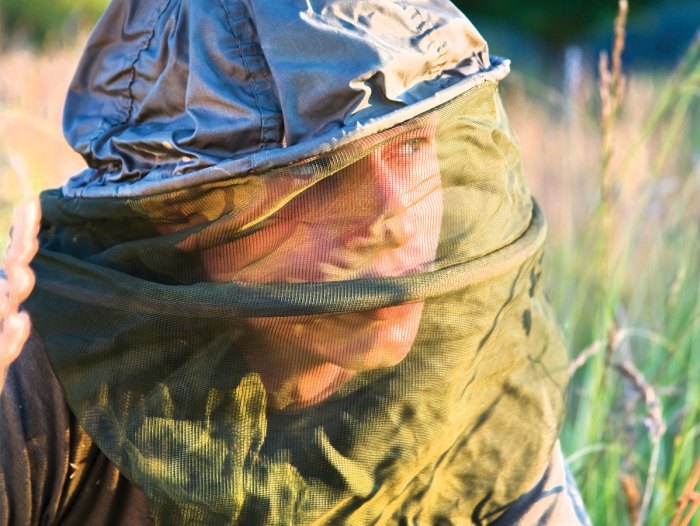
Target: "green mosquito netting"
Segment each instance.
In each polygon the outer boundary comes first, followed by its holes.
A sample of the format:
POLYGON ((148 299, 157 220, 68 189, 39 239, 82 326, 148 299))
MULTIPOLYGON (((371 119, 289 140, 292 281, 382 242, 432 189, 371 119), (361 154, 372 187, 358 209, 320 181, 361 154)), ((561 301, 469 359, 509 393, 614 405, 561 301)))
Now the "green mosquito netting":
POLYGON ((522 180, 519 153, 499 101, 496 84, 487 80, 432 111, 328 153, 261 173, 250 173, 156 195, 117 198, 67 198, 59 191, 44 192, 40 254, 34 264, 39 283, 27 306, 75 415, 105 454, 148 496, 158 525, 403 524, 487 524, 541 479, 558 435, 565 394, 566 354, 549 308, 541 295, 540 270, 545 223, 522 180))

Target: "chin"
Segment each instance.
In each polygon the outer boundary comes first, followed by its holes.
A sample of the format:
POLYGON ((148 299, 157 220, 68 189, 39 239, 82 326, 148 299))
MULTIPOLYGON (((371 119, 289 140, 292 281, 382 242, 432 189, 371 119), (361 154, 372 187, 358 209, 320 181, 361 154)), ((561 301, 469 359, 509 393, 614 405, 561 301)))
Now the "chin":
POLYGON ((318 341, 318 353, 329 362, 351 371, 365 371, 394 366, 403 361, 412 348, 419 326, 423 307, 422 303, 410 304, 339 316, 348 317, 348 327, 335 333, 329 331, 324 336, 324 340, 318 341))
POLYGON ((310 364, 329 363, 350 371, 357 372, 393 366, 401 362, 411 350, 419 327, 424 303, 413 303, 365 311, 327 315, 278 317, 250 319, 248 324, 252 332, 249 342, 257 342, 257 346, 274 352, 258 353, 258 359, 267 360, 283 368, 285 364, 310 364))

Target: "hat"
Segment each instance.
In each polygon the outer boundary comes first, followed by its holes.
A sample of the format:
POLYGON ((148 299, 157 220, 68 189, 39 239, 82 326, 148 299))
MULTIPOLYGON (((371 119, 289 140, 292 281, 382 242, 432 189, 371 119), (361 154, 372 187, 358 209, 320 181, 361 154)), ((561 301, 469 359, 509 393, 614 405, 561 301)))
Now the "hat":
POLYGON ((101 197, 146 195, 266 170, 334 150, 345 143, 382 131, 446 102, 486 79, 497 80, 508 74, 508 61, 489 57, 487 44, 468 19, 449 1, 289 1, 129 0, 111 3, 90 38, 67 97, 63 130, 72 147, 84 157, 90 167, 69 180, 63 188, 65 196, 101 197))

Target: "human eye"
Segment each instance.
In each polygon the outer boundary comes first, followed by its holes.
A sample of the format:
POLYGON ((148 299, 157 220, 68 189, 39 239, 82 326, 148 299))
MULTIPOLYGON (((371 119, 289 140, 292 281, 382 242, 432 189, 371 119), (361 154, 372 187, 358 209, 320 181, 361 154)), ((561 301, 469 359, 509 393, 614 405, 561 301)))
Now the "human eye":
POLYGON ((412 137, 396 142, 389 151, 389 157, 390 157, 397 161, 400 160, 405 161, 420 153, 429 145, 430 141, 428 137, 412 137))
POLYGON ((421 151, 428 143, 427 137, 416 137, 403 141, 399 146, 399 155, 412 155, 417 153, 421 151))

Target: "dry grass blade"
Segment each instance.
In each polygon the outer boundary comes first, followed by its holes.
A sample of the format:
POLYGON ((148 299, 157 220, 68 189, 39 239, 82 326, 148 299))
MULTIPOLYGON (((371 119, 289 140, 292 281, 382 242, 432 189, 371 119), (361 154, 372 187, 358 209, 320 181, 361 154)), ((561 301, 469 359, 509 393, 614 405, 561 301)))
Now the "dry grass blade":
POLYGON ((684 488, 682 496, 679 498, 675 513, 669 526, 687 526, 695 513, 700 506, 700 488, 697 487, 700 480, 700 456, 696 461, 693 469, 684 488))
POLYGON ((578 369, 582 367, 594 356, 601 352, 606 346, 607 342, 604 340, 597 340, 580 352, 573 361, 569 365, 568 374, 571 379, 578 369))
POLYGON ((635 525, 640 525, 644 524, 651 500, 651 496, 657 472, 661 438, 666 431, 666 424, 663 418, 662 406, 654 389, 646 380, 641 372, 629 361, 614 363, 614 368, 630 381, 632 385, 644 399, 646 405, 648 417, 645 422, 652 444, 652 452, 644 488, 644 492, 635 525))
POLYGON ((613 190, 611 168, 614 144, 614 134, 613 130, 617 115, 623 96, 625 81, 622 69, 622 54, 625 43, 625 30, 628 12, 628 0, 620 0, 618 6, 618 15, 615 21, 614 29, 615 33, 612 52, 612 67, 610 67, 608 55, 605 51, 601 52, 598 66, 600 78, 599 83, 599 92, 601 100, 600 120, 601 136, 601 162, 602 166, 601 181, 601 199, 605 205, 611 205, 613 197, 613 190))
POLYGON ((638 478, 629 474, 621 474, 620 480, 630 519, 630 524, 639 524, 641 503, 640 484, 638 478))
POLYGON ((613 145, 612 128, 614 117, 614 104, 611 96, 612 86, 612 76, 609 67, 609 59, 606 51, 601 51, 598 64, 599 75, 600 115, 601 143, 601 200, 605 203, 609 202, 610 171, 609 167, 611 161, 613 145))
POLYGON ((4 383, 6 370, 19 353, 29 333, 30 327, 29 319, 26 313, 20 312, 20 305, 30 294, 34 284, 34 276, 29 265, 38 248, 37 237, 40 218, 40 206, 36 198, 23 201, 16 209, 13 219, 13 225, 11 235, 11 242, 5 259, 7 279, 0 279, 0 388, 4 383))
POLYGON ((598 340, 592 343, 578 354, 574 360, 569 364, 568 373, 570 378, 593 357, 603 351, 612 352, 632 333, 627 329, 617 329, 614 331, 610 331, 606 340, 598 340))
POLYGON ((630 380, 639 393, 644 399, 649 417, 647 424, 651 437, 659 437, 666 432, 666 425, 663 418, 661 404, 654 389, 645 379, 642 373, 630 362, 619 362, 613 365, 622 375, 630 380))
POLYGON ((618 7, 618 15, 615 21, 615 34, 612 58, 612 82, 615 89, 614 95, 617 102, 621 100, 624 87, 624 77, 622 73, 622 54, 625 44, 626 24, 629 9, 628 0, 620 0, 618 7))
POLYGON ((622 69, 622 53, 624 49, 628 4, 627 0, 619 0, 617 17, 615 21, 612 55, 612 65, 606 51, 600 53, 598 66, 599 76, 600 113, 599 118, 600 136, 600 169, 598 215, 598 226, 596 266, 599 283, 595 290, 599 298, 601 323, 603 327, 611 321, 612 314, 609 302, 610 296, 608 288, 603 285, 609 282, 613 272, 613 255, 614 251, 612 214, 616 199, 616 182, 613 177, 613 160, 616 148, 615 139, 615 130, 620 106, 622 102, 625 81, 622 69))

